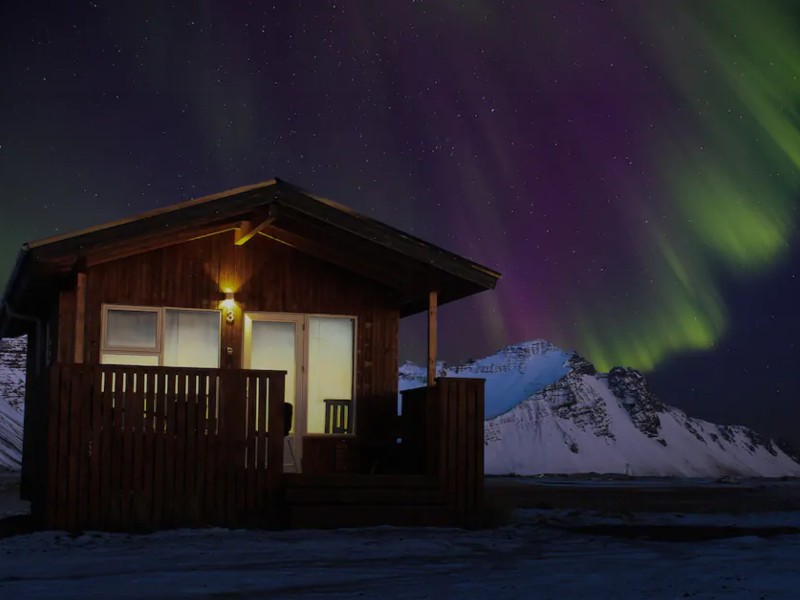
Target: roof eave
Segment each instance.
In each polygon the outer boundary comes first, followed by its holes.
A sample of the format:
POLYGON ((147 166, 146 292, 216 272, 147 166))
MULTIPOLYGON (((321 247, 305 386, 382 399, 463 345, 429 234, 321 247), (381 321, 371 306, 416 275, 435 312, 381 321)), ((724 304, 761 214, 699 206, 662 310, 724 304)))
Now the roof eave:
MULTIPOLYGON (((9 307, 0 312, 0 334, 7 335, 10 330, 17 335, 22 323, 11 317, 25 291, 32 268, 39 266, 37 278, 45 272, 53 275, 74 267, 75 261, 82 260, 119 239, 138 235, 149 226, 155 230, 175 234, 177 228, 182 232, 198 228, 204 223, 210 227, 264 205, 272 204, 291 219, 293 214, 316 222, 353 238, 382 249, 409 264, 416 263, 429 281, 431 290, 435 290, 439 281, 449 291, 439 296, 442 304, 495 288, 500 273, 328 199, 316 195, 276 178, 265 182, 244 186, 76 232, 35 241, 24 245, 18 256, 3 296, 9 307)), ((404 316, 425 310, 427 306, 418 290, 401 306, 404 316)))
POLYGON ((17 337, 25 332, 17 332, 12 328, 12 324, 15 320, 11 315, 12 311, 15 310, 13 296, 23 268, 23 263, 28 264, 30 257, 30 249, 29 244, 25 243, 18 253, 10 275, 7 281, 0 304, 0 339, 6 337, 17 337))
POLYGON ((149 219, 229 197, 234 196, 256 190, 265 189, 273 186, 278 182, 277 178, 240 187, 167 206, 102 224, 63 234, 49 237, 29 242, 26 246, 31 249, 35 249, 79 237, 149 219))

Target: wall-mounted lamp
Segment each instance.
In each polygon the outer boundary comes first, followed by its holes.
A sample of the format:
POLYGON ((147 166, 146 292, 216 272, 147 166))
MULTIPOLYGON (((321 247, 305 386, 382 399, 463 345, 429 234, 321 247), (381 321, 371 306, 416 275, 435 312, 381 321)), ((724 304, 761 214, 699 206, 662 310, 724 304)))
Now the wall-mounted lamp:
POLYGON ((226 291, 225 300, 222 301, 221 306, 225 311, 225 318, 227 323, 231 324, 234 322, 235 314, 234 315, 235 306, 234 293, 230 291, 226 291))

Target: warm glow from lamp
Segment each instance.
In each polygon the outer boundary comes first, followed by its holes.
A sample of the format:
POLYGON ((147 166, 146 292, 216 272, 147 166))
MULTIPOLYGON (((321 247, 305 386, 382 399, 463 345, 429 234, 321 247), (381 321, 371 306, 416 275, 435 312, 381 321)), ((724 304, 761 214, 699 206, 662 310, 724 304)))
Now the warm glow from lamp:
POLYGON ((230 291, 226 291, 225 295, 225 299, 220 304, 221 308, 228 310, 233 310, 235 307, 234 293, 230 291))
POLYGON ((225 290, 225 298, 220 304, 220 308, 225 311, 225 318, 228 323, 233 323, 234 319, 235 304, 234 293, 229 290, 225 290))

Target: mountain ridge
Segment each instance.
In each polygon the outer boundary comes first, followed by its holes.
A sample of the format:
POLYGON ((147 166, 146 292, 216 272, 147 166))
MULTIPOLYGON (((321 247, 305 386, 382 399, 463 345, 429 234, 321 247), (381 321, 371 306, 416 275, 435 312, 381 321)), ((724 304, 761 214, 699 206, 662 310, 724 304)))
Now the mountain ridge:
MULTIPOLYGON (((564 351, 545 340, 534 340, 504 347, 491 356, 454 366, 437 364, 438 376, 470 376, 486 378, 485 440, 485 473, 529 475, 548 473, 619 473, 653 476, 799 476, 800 467, 787 448, 745 426, 716 424, 689 416, 684 411, 663 402, 649 389, 645 375, 634 369, 616 366, 607 373, 599 373, 591 363, 576 353, 564 351)), ((400 368, 400 388, 405 389, 425 384, 425 369, 408 362, 400 368)))

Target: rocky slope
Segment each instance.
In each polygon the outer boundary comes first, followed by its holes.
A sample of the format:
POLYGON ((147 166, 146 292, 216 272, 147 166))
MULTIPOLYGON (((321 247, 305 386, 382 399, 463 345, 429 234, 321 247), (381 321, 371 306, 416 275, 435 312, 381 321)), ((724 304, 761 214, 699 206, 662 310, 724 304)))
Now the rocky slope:
MULTIPOLYGON (((504 348, 493 356, 454 367, 439 365, 440 376, 482 377, 486 379, 485 462, 488 474, 588 473, 626 473, 635 475, 716 477, 724 475, 751 476, 800 475, 800 466, 775 443, 746 427, 719 425, 690 417, 685 412, 660 402, 648 388, 645 377, 636 370, 618 367, 607 373, 598 373, 588 361, 545 342, 538 340, 504 348)), ((425 383, 424 369, 408 363, 400 369, 400 388, 404 389, 425 383)))
POLYGON ((23 418, 25 385, 25 338, 18 339, 0 340, 0 469, 19 469, 21 460, 23 418))

